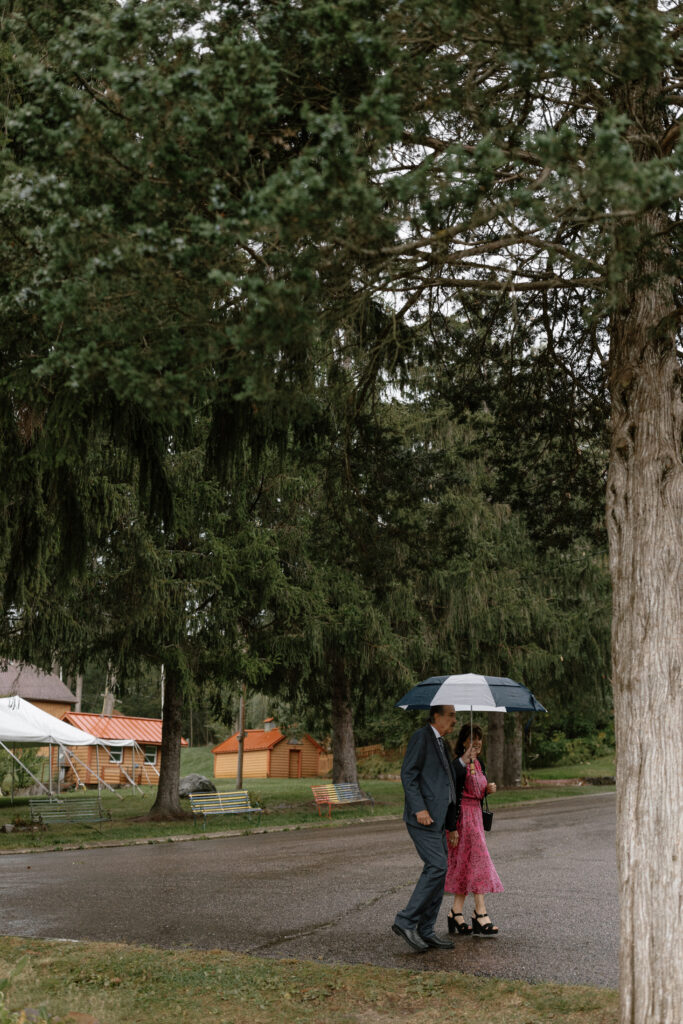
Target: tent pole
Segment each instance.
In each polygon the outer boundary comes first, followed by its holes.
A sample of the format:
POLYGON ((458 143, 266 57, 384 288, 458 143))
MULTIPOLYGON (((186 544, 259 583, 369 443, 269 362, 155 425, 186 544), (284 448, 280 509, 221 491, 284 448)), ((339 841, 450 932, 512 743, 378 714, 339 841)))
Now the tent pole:
MULTIPOLYGON (((12 759, 11 766, 11 805, 13 806, 14 799, 15 777, 15 763, 12 759)), ((12 744, 12 750, 14 751, 15 747, 12 744)))
POLYGON ((123 766, 120 766, 120 770, 121 772, 131 785, 133 787, 134 793, 138 788, 142 795, 142 790, 136 783, 134 780, 134 775, 132 779, 128 774, 123 766))
POLYGON ((45 786, 20 760, 4 743, 1 739, 0 741, 0 745, 10 756, 15 761, 19 764, 22 769, 26 771, 37 784, 47 793, 52 796, 51 792, 45 786))
POLYGON ((85 786, 81 781, 80 777, 76 768, 72 760, 66 747, 61 747, 62 752, 64 756, 69 764, 76 778, 76 788, 82 785, 85 786))
POLYGON ((151 764, 146 764, 144 761, 144 756, 143 751, 136 740, 135 745, 139 752, 142 759, 141 762, 141 782, 142 780, 142 773, 144 770, 145 776, 146 784, 150 784, 147 777, 148 777, 150 768, 159 778, 159 772, 155 765, 151 764))
MULTIPOLYGON (((113 793, 120 799, 123 799, 106 781, 100 778, 99 769, 99 757, 98 755, 97 760, 98 793, 100 788, 100 784, 103 785, 113 793)), ((92 769, 89 769, 87 765, 72 751, 71 756, 81 764, 87 770, 92 774, 92 769)), ((96 749, 98 752, 98 745, 96 749)))

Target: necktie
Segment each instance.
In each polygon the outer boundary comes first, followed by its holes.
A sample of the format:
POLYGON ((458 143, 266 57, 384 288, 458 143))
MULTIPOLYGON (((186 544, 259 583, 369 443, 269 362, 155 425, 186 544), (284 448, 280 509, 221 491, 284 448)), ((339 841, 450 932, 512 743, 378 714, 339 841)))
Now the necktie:
POLYGON ((446 754, 444 742, 442 737, 438 737, 438 746, 442 761, 448 777, 451 803, 456 804, 457 800, 452 772, 446 754))

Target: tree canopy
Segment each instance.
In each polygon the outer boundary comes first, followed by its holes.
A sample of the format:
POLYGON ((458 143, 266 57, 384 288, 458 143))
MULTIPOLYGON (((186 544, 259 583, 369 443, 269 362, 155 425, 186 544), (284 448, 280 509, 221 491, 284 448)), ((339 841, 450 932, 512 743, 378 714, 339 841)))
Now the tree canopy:
POLYGON ((291 441, 329 435, 318 416, 321 365, 335 340, 350 334, 366 349, 357 389, 366 396, 381 373, 391 376, 427 337, 441 339, 468 321, 465 345, 502 390, 494 422, 499 482, 519 510, 526 508, 536 540, 572 547, 562 497, 585 531, 595 533, 593 503, 586 496, 592 465, 598 466, 608 413, 607 534, 613 587, 612 660, 618 746, 619 874, 622 882, 622 1020, 679 1020, 683 947, 667 893, 680 887, 680 859, 672 832, 660 826, 683 811, 680 670, 683 565, 680 360, 680 39, 677 5, 667 0, 176 0, 2 4, 4 143, 0 152, 2 498, 7 605, 18 608, 26 592, 46 594, 52 582, 44 572, 61 557, 66 581, 73 568, 85 569, 92 504, 104 500, 82 469, 100 434, 109 437, 136 466, 137 499, 164 530, 173 530, 172 449, 197 416, 206 417, 208 462, 228 481, 248 453, 250 463, 291 441), (503 340, 524 355, 509 372, 476 356, 503 340), (528 425, 519 455, 504 449, 517 409, 528 425), (668 807, 659 750, 670 752, 669 777, 679 781, 668 807), (525 475, 548 430, 545 458, 525 475), (638 785, 644 771, 657 783, 654 796, 638 785))

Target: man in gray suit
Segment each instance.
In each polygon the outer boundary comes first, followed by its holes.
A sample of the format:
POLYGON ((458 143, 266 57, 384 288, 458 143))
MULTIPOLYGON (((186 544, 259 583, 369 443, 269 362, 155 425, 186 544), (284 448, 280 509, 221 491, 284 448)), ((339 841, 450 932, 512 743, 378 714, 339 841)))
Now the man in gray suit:
POLYGON ((412 949, 423 952, 431 948, 453 948, 452 941, 435 936, 435 926, 443 896, 448 857, 445 828, 448 814, 449 828, 453 828, 457 815, 456 784, 442 737, 450 732, 456 723, 454 706, 432 706, 428 724, 413 733, 408 742, 401 773, 405 796, 404 820, 424 867, 406 908, 397 914, 391 930, 403 938, 412 949))

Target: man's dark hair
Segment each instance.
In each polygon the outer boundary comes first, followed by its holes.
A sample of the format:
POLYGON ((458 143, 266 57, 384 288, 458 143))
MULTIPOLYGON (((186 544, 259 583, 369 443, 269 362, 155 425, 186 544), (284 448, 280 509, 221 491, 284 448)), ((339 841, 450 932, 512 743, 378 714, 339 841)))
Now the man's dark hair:
MULTIPOLYGON (((469 723, 462 726, 458 735, 455 746, 455 756, 459 757, 464 753, 470 734, 470 726, 469 723)), ((483 739, 483 734, 481 728, 477 725, 473 725, 472 732, 475 739, 483 739)))
POLYGON ((436 705, 430 707, 429 712, 429 722, 433 723, 437 714, 444 714, 445 705, 436 705))

